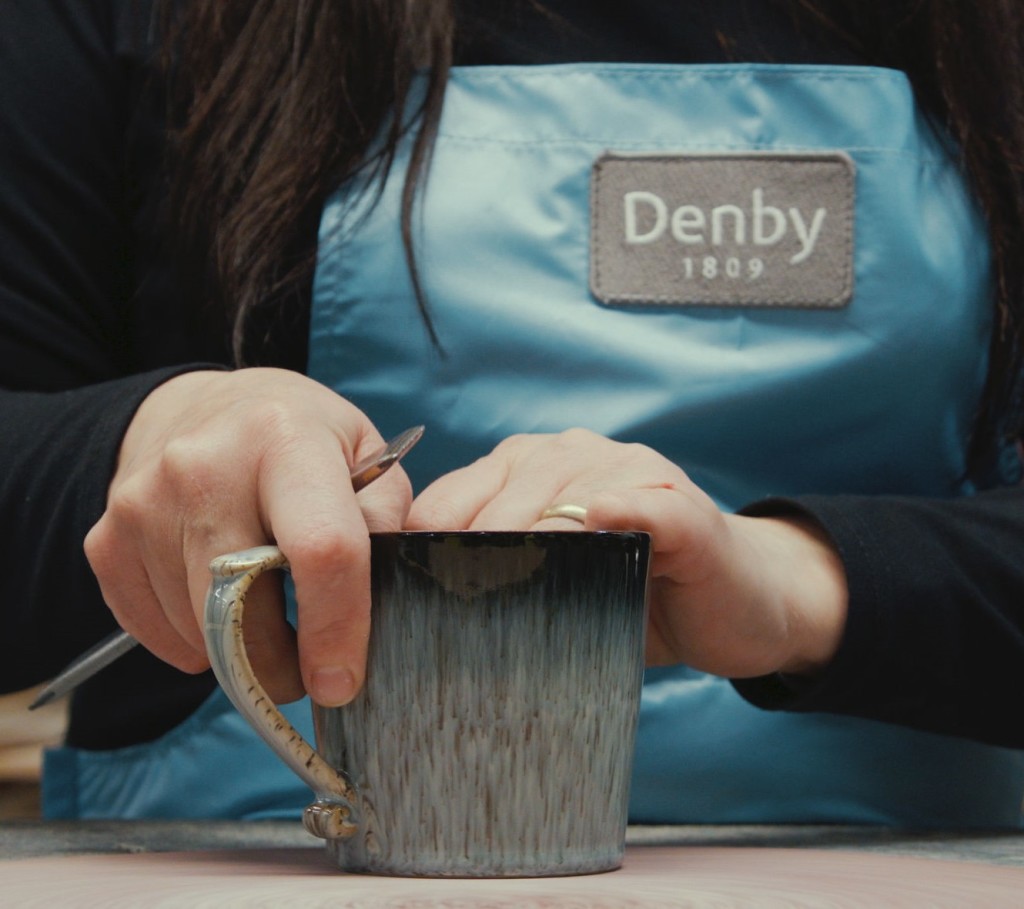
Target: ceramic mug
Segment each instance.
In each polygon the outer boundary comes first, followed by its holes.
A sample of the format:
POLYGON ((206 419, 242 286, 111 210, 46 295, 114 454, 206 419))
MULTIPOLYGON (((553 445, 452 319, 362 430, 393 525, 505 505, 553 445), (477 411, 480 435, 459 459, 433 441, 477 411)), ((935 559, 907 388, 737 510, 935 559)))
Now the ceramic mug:
POLYGON ((206 642, 213 668, 227 695, 276 753, 314 790, 315 800, 303 814, 307 830, 326 839, 340 869, 394 875, 493 877, 580 874, 615 869, 623 859, 629 785, 643 671, 650 538, 639 532, 386 532, 371 537, 372 617, 366 683, 354 701, 341 708, 314 707, 315 749, 285 720, 254 677, 243 645, 242 620, 246 590, 265 569, 288 567, 277 547, 260 547, 216 559, 206 610, 206 642))

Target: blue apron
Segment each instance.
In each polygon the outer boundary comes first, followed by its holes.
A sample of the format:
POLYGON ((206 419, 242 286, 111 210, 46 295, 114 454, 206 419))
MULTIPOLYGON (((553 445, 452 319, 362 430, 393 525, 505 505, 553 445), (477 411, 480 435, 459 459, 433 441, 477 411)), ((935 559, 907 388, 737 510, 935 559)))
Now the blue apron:
MULTIPOLYGON (((791 66, 573 66, 455 69, 427 184, 415 219, 416 249, 430 311, 444 354, 432 345, 413 298, 399 232, 400 166, 373 207, 357 185, 341 190, 324 211, 313 303, 309 374, 354 401, 387 433, 422 421, 429 430, 406 466, 416 487, 487 452, 508 434, 583 426, 617 439, 646 443, 676 461, 727 510, 767 495, 807 493, 962 495, 973 491, 965 476, 965 441, 984 376, 992 306, 987 244, 982 222, 942 143, 917 113, 904 75, 881 69, 791 66), (679 161, 699 168, 706 197, 669 201, 649 190, 625 193, 625 239, 600 235, 597 213, 607 222, 598 177, 664 162, 671 173, 679 161), (655 250, 655 240, 678 244, 630 279, 672 289, 694 278, 693 289, 633 295, 615 283, 629 256, 655 250), (807 263, 806 280, 761 294, 758 282, 769 271, 807 263), (797 204, 761 177, 783 166, 785 189, 804 194, 797 204), (832 181, 828 202, 815 208, 815 166, 832 181), (800 294, 820 278, 829 289, 805 300, 800 294), (746 188, 736 198, 719 198, 734 178, 746 188)), ((726 681, 679 666, 647 673, 630 803, 634 823, 859 822, 920 826, 1018 826, 1024 789, 1024 753, 852 718, 762 712, 745 703, 726 681)), ((273 816, 298 813, 309 796, 216 693, 198 713, 160 742, 112 753, 51 752, 46 769, 46 811, 52 816, 273 816)), ((308 733, 307 706, 299 704, 288 712, 308 733)))

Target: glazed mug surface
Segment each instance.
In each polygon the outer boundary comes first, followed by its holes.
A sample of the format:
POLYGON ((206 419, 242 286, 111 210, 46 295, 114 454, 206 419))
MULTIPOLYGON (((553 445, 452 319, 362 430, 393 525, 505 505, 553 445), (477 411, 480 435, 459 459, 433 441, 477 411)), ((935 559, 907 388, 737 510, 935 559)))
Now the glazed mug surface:
POLYGON ((642 680, 650 538, 640 532, 389 532, 371 536, 372 623, 365 685, 354 701, 342 708, 313 707, 317 748, 305 741, 272 704, 253 674, 244 650, 242 620, 246 590, 264 570, 288 567, 279 549, 268 546, 220 557, 211 566, 214 576, 206 606, 206 641, 214 671, 228 696, 276 753, 313 789, 316 798, 303 814, 307 830, 325 839, 341 870, 397 875, 497 877, 577 874, 611 870, 622 864, 630 778, 642 680))

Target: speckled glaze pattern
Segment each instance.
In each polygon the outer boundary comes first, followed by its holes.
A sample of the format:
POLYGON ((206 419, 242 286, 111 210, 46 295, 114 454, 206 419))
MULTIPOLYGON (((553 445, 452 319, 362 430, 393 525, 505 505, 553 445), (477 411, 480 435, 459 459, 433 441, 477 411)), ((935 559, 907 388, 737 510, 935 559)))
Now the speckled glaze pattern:
MULTIPOLYGON (((354 702, 343 708, 313 710, 319 751, 311 756, 273 721, 261 720, 264 737, 318 793, 312 810, 340 811, 344 835, 327 841, 340 869, 396 875, 485 877, 581 874, 615 869, 623 857, 631 767, 642 680, 650 540, 642 533, 381 533, 372 539, 373 612, 367 684, 354 702), (324 786, 321 759, 342 785, 324 786)), ((245 716, 267 715, 263 701, 254 710, 248 686, 232 682, 245 716)), ((231 644, 212 659, 241 663, 231 644)))

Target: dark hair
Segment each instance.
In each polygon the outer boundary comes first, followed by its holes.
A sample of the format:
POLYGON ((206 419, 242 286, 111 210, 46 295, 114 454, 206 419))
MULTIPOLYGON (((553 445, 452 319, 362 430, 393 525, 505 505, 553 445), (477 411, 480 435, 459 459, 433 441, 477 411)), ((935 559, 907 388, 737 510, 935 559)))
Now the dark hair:
MULTIPOLYGON (((430 321, 418 281, 410 236, 410 214, 438 124, 454 40, 453 0, 195 0, 173 4, 167 24, 174 27, 172 98, 180 126, 176 133, 174 212, 184 237, 197 248, 208 249, 206 282, 234 325, 233 346, 238 363, 248 360, 245 325, 261 305, 286 298, 288 289, 307 276, 313 261, 296 253, 301 221, 347 177, 363 172, 381 180, 391 167, 397 141, 410 124, 394 114, 408 105, 416 71, 427 72, 427 90, 417 110, 415 146, 403 196, 403 237, 415 291, 429 329, 430 321)), ((1024 324, 1024 6, 1017 0, 780 0, 801 21, 834 30, 867 62, 905 70, 924 109, 953 137, 990 229, 996 285, 996 314, 988 379, 976 425, 972 462, 982 462, 998 434, 1020 432, 1015 418, 1024 324)))
MULTIPOLYGON (((248 361, 246 322, 268 301, 280 301, 311 269, 314 257, 300 247, 302 219, 346 178, 362 172, 381 185, 393 162, 397 142, 414 123, 418 126, 403 198, 403 236, 411 265, 410 215, 419 178, 427 166, 451 58, 453 19, 448 0, 420 3, 390 0, 203 0, 183 4, 171 1, 163 9, 171 119, 173 123, 171 217, 187 260, 203 262, 202 287, 232 320, 232 350, 239 365, 248 361), (412 116, 393 116, 408 103, 416 72, 427 72, 426 92, 412 116)), ((416 270, 411 268, 418 301, 427 316, 416 270)))
POLYGON ((962 166, 988 223, 995 280, 995 325, 991 341, 988 378, 976 418, 970 456, 972 468, 989 470, 986 460, 998 455, 1001 441, 1017 441, 1024 430, 1024 389, 1021 372, 1024 343, 1024 5, 1017 0, 828 0, 826 14, 821 0, 792 0, 795 10, 836 30, 869 63, 905 70, 923 109, 952 137, 959 151, 962 166))

